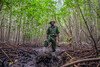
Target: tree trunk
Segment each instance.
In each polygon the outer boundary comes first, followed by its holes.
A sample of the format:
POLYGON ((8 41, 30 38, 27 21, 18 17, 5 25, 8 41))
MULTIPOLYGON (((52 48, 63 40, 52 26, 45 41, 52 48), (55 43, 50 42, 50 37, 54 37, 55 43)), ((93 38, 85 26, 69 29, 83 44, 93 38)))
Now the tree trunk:
POLYGON ((3 0, 0 0, 0 12, 2 10, 3 4, 3 0))
POLYGON ((88 31, 91 38, 94 44, 94 49, 96 53, 96 56, 98 56, 98 51, 97 44, 92 34, 91 33, 91 32, 87 23, 87 21, 86 21, 81 9, 79 3, 77 1, 77 5, 81 14, 83 19, 88 31))

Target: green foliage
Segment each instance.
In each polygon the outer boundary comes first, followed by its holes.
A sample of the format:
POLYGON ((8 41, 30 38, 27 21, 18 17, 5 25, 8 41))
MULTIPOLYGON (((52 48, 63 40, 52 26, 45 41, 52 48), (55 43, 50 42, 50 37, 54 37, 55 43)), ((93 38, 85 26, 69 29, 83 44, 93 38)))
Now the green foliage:
MULTIPOLYGON (((74 13, 77 8, 78 4, 77 6, 77 2, 80 6, 83 11, 85 9, 83 9, 85 5, 84 6, 85 1, 83 0, 64 0, 64 3, 62 7, 61 8, 56 6, 57 2, 53 0, 3 0, 4 5, 3 8, 3 12, 7 15, 9 15, 11 9, 12 11, 12 19, 17 21, 16 22, 16 23, 14 22, 17 26, 18 27, 22 28, 23 33, 27 36, 31 36, 29 38, 34 35, 35 37, 36 33, 38 33, 39 37, 40 36, 43 34, 39 33, 38 32, 42 32, 40 30, 45 27, 45 26, 50 20, 54 20, 56 19, 57 21, 61 21, 63 25, 64 21, 65 22, 64 20, 69 17, 74 13), (57 8, 60 8, 60 10, 57 10, 57 8), (21 21, 20 19, 21 17, 21 21)), ((90 16, 89 9, 89 7, 86 8, 86 13, 83 14, 86 16, 90 16)), ((97 0, 93 0, 96 6, 97 6, 96 3, 97 5, 97 0)), ((42 30, 44 33, 45 31, 42 29, 42 30)))

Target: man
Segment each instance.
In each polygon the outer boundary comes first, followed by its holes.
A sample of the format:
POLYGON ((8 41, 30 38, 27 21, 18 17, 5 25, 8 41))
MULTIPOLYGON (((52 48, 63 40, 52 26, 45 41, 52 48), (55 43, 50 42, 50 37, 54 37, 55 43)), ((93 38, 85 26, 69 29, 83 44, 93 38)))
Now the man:
POLYGON ((52 51, 53 52, 57 51, 56 50, 56 41, 59 41, 59 31, 57 26, 55 26, 55 21, 51 21, 50 24, 50 26, 47 30, 47 39, 44 44, 45 48, 46 47, 50 44, 48 43, 51 43, 52 51))

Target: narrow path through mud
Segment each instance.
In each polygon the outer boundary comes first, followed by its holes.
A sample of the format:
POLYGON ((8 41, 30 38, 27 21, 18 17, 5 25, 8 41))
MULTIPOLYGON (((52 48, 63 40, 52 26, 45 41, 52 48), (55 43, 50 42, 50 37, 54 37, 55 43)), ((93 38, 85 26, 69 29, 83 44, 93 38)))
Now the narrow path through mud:
POLYGON ((39 47, 41 48, 33 48, 33 51, 30 53, 23 51, 19 51, 19 55, 16 63, 11 66, 12 67, 58 67, 63 64, 61 54, 62 52, 66 51, 66 49, 58 48, 60 47, 57 48, 55 53, 50 51, 52 50, 49 48, 46 49, 44 53, 44 47, 39 47))

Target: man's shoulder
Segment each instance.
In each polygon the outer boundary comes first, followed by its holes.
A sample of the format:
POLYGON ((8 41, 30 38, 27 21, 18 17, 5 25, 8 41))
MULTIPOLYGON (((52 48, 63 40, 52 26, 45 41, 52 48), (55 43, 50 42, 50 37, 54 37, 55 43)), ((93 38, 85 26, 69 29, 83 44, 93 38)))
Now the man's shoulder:
POLYGON ((51 26, 47 27, 50 28, 51 28, 51 26))
MULTIPOLYGON (((49 25, 48 29, 52 29, 51 25, 50 27, 49 25)), ((57 25, 56 27, 55 25, 55 29, 58 29, 57 25)))
POLYGON ((58 26, 54 26, 57 28, 58 28, 58 26))
MULTIPOLYGON (((58 26, 55 26, 53 27, 58 28, 58 26)), ((50 25, 48 28, 52 28, 50 25)))
POLYGON ((56 29, 58 29, 58 26, 55 26, 56 29))

